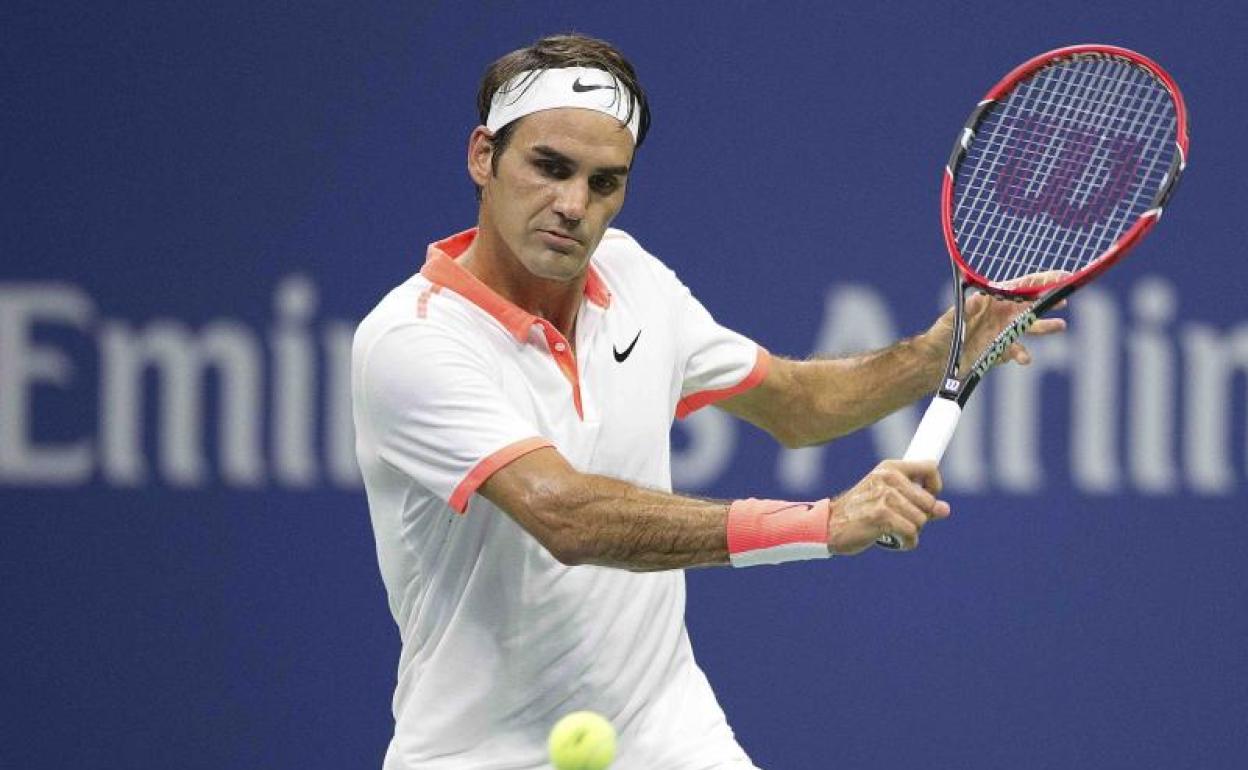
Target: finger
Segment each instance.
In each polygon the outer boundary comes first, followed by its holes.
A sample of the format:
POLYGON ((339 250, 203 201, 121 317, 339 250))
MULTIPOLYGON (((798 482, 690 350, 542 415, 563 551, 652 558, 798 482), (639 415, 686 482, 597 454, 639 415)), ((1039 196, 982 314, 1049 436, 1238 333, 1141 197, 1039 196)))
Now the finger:
POLYGON ((901 481, 894 486, 895 491, 909 503, 923 513, 925 520, 933 515, 937 505, 937 497, 907 477, 901 476, 901 481))
POLYGON ((1027 334, 1038 336, 1062 332, 1067 328, 1067 323, 1065 319, 1059 318, 1046 318, 1036 321, 1028 330, 1027 334))
POLYGON ((1071 275, 1070 271, 1056 270, 1051 270, 1027 274, 1001 283, 1004 288, 1025 288, 1058 283, 1071 275))
POLYGON ((968 319, 974 319, 988 310, 992 307, 995 300, 991 295, 980 292, 976 292, 967 299, 964 308, 964 316, 968 319))
MULTIPOLYGON (((930 501, 930 505, 915 503, 910 500, 906 500, 907 507, 903 513, 921 528, 932 520, 947 518, 951 512, 951 507, 947 502, 933 497, 930 501), (916 514, 922 518, 914 518, 916 514)), ((920 489, 915 485, 911 485, 915 490, 920 489)))
POLYGON ((922 492, 927 498, 921 502, 910 500, 906 501, 914 506, 917 511, 924 517, 920 524, 925 524, 930 520, 947 518, 951 512, 950 506, 946 501, 940 500, 922 490, 916 485, 911 485, 912 489, 922 492))
POLYGON ((918 530, 928 521, 928 514, 922 509, 898 491, 894 490, 886 499, 883 514, 892 525, 900 518, 906 520, 918 530))
POLYGON ((1011 361, 1016 363, 1020 366, 1031 366, 1032 358, 1030 349, 1021 342, 1016 342, 1007 348, 1001 359, 1006 362, 1011 361))
POLYGON ((939 494, 943 484, 936 461, 927 460, 891 460, 885 462, 891 467, 901 472, 904 476, 922 487, 934 495, 939 494))
POLYGON ((899 541, 901 550, 905 551, 914 550, 918 544, 919 529, 914 523, 903 517, 898 516, 891 519, 882 529, 880 533, 881 537, 886 534, 891 535, 899 541))
MULTIPOLYGON (((920 533, 930 518, 907 500, 895 505, 890 512, 880 534, 890 534, 900 542, 900 550, 914 550, 918 545, 920 533)), ((941 519, 948 515, 947 505, 944 504, 941 519)))
POLYGON ((1011 361, 1023 366, 1029 365, 1032 360, 1030 352, 1021 343, 1012 343, 1002 358, 1006 361, 1011 361))

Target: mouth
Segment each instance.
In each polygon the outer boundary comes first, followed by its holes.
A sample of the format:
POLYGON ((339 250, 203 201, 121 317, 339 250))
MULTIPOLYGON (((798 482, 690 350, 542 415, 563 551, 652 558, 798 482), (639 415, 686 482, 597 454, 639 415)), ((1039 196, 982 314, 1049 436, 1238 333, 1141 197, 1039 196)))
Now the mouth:
POLYGON ((549 245, 561 250, 570 249, 580 245, 580 241, 573 237, 564 233, 554 230, 543 229, 538 231, 544 241, 549 245))

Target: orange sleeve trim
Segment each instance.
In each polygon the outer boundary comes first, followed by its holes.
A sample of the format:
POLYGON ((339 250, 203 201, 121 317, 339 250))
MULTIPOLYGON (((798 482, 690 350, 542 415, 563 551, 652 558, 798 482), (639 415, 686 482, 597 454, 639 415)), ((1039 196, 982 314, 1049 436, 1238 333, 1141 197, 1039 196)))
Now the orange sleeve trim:
POLYGON ((760 346, 758 350, 754 367, 742 381, 735 385, 727 388, 702 391, 691 394, 680 400, 676 410, 676 417, 681 420, 697 410, 748 390, 760 384, 766 377, 770 368, 771 358, 769 352, 760 346))
POLYGON ((540 448, 553 446, 552 442, 542 437, 533 437, 510 444, 481 460, 456 487, 449 501, 450 507, 460 514, 466 513, 470 498, 489 477, 500 469, 523 455, 540 448))

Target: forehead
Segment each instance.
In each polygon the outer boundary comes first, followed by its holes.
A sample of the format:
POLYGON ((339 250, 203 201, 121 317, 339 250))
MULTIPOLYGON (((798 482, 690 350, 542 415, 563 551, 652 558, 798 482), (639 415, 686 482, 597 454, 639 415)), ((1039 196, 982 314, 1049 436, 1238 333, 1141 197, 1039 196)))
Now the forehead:
POLYGON ((531 113, 518 121, 511 141, 511 145, 525 148, 544 145, 576 160, 592 162, 596 165, 629 165, 634 147, 633 138, 626 126, 613 117, 593 110, 574 108, 558 108, 531 113))

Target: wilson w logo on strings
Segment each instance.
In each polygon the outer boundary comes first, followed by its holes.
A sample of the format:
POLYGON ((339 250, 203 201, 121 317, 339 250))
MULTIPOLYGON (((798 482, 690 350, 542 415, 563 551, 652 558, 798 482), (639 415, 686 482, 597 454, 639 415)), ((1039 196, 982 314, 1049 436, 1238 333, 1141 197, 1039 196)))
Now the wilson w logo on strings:
POLYGON ((1038 116, 1029 116, 1021 121, 1003 148, 1001 161, 996 173, 993 195, 997 204, 1008 213, 1021 217, 1049 216, 1054 223, 1066 228, 1086 229, 1103 223, 1136 187, 1144 148, 1142 140, 1132 137, 1084 130, 1076 126, 1062 125, 1038 116))

